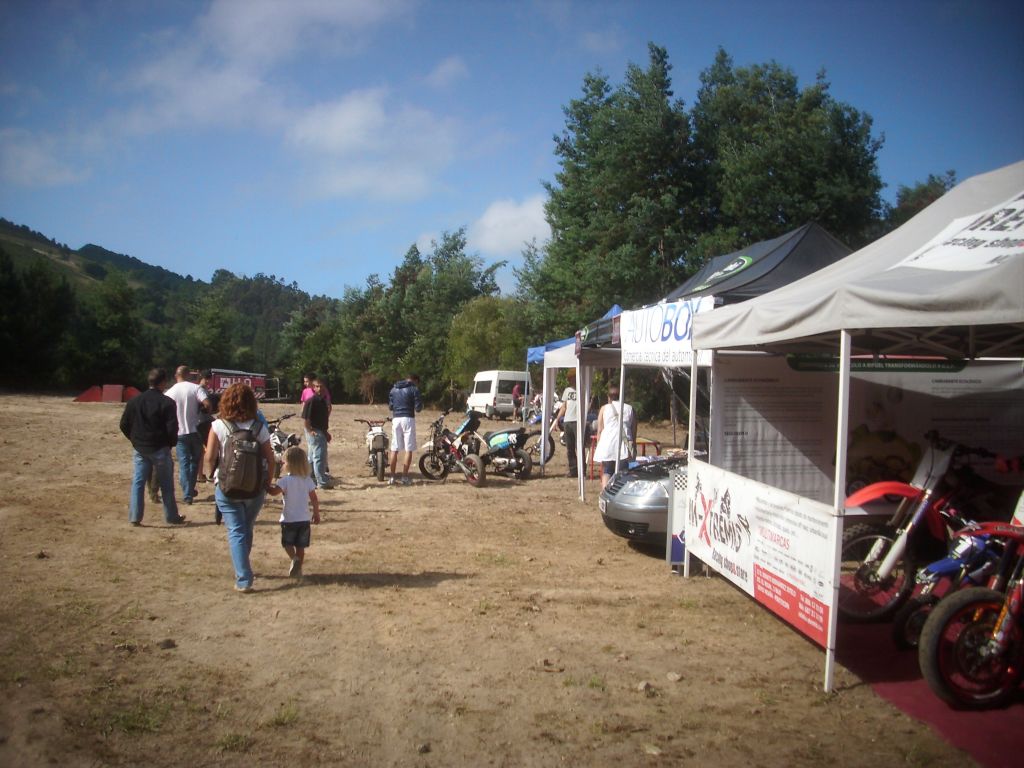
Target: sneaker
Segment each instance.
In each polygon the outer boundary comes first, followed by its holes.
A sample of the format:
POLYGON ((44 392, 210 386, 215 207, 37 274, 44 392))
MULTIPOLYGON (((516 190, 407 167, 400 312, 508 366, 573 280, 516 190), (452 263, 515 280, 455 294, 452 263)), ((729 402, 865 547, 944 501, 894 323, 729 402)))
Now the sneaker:
POLYGON ((166 522, 170 525, 182 525, 186 524, 187 520, 185 516, 179 516, 177 519, 166 522))
POLYGON ((253 586, 240 586, 236 584, 233 589, 237 592, 248 594, 253 592, 253 586))
POLYGON ((394 476, 390 477, 389 478, 387 482, 387 485, 392 486, 396 485, 396 479, 394 476))
POLYGON ((134 527, 140 527, 141 525, 141 521, 129 521, 131 526, 134 527))
POLYGON ((412 484, 412 479, 407 476, 402 478, 401 483, 404 486, 411 486, 412 484))
POLYGON ((291 566, 289 570, 289 576, 296 578, 301 578, 302 574, 302 565, 298 558, 293 558, 291 566))

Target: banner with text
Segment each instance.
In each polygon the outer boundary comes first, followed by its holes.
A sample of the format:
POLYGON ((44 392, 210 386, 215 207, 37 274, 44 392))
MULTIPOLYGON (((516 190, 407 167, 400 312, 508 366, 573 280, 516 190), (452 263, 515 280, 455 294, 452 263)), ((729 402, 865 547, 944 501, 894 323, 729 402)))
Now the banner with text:
MULTIPOLYGON (((714 306, 714 297, 704 296, 698 298, 656 305, 622 313, 620 324, 620 340, 623 364, 674 367, 692 365, 693 356, 692 337, 693 317, 700 312, 710 311, 714 306)), ((704 350, 699 353, 698 365, 710 365, 710 351, 704 350)))
POLYGON ((837 521, 830 506, 756 482, 697 460, 689 462, 688 503, 684 534, 687 553, 695 555, 820 646, 826 647, 834 594, 832 580, 837 521))

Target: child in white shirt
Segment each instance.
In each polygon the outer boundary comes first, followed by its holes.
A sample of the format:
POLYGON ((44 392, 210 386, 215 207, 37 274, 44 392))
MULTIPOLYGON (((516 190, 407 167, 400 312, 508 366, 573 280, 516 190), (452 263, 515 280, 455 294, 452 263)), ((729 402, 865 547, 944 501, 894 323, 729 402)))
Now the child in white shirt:
POLYGON ((305 550, 310 545, 310 521, 315 524, 320 524, 319 504, 306 453, 301 447, 293 446, 286 451, 284 459, 285 472, 267 492, 273 496, 284 494, 284 506, 280 519, 282 535, 281 542, 285 551, 291 559, 289 576, 301 579, 305 550), (309 512, 312 505, 312 518, 309 512))

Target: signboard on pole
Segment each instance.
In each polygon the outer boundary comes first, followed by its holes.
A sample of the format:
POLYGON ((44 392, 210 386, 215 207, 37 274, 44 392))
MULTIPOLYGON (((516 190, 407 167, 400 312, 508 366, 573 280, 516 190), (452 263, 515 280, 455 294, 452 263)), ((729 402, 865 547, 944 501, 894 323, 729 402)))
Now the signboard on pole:
MULTIPOLYGON (((681 301, 664 303, 622 313, 619 331, 623 364, 672 367, 691 365, 694 353, 692 345, 693 316, 701 312, 710 311, 714 306, 714 298, 709 295, 681 301)), ((698 354, 698 364, 710 365, 710 351, 704 350, 698 354)))

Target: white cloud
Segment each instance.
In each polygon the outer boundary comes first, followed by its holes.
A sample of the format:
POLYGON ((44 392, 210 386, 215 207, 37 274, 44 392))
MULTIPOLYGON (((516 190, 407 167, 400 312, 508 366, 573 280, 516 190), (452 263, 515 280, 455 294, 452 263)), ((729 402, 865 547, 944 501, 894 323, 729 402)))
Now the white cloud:
POLYGON ((26 131, 11 129, 1 129, 0 134, 0 180, 13 185, 32 187, 47 187, 73 184, 81 181, 88 177, 88 171, 73 168, 58 157, 58 149, 60 144, 51 137, 33 135, 26 131))
POLYGON ((381 144, 388 129, 388 120, 385 110, 386 92, 380 89, 352 92, 336 102, 315 105, 297 118, 288 132, 288 139, 294 145, 310 151, 342 155, 383 149, 381 144))
POLYGON ((363 196, 383 200, 408 200, 422 198, 435 187, 434 176, 450 162, 455 153, 460 130, 456 122, 409 104, 392 104, 385 90, 355 91, 336 101, 316 105, 297 117, 288 133, 288 142, 304 155, 308 163, 307 191, 319 197, 350 197, 363 196))
POLYGON ((339 53, 349 52, 362 45, 362 32, 371 27, 406 17, 415 5, 413 0, 267 0, 216 0, 200 23, 200 32, 207 42, 231 61, 246 62, 259 67, 298 55, 313 47, 339 53))
POLYGON ((426 82, 431 86, 437 88, 445 88, 468 76, 468 68, 462 59, 457 56, 452 56, 445 59, 436 66, 432 72, 427 75, 426 82))
POLYGON ((540 244, 549 239, 551 235, 549 226, 544 217, 545 195, 539 194, 520 202, 512 200, 502 200, 491 203, 480 218, 469 227, 467 238, 470 247, 491 255, 505 255, 521 252, 525 243, 535 239, 540 244))
POLYGON ((583 33, 580 40, 582 49, 592 53, 601 54, 620 51, 623 47, 624 32, 618 27, 601 30, 591 30, 583 33))
POLYGON ((422 256, 427 255, 432 253, 434 248, 434 244, 440 240, 440 233, 436 232, 426 232, 419 235, 416 239, 415 244, 422 256))

